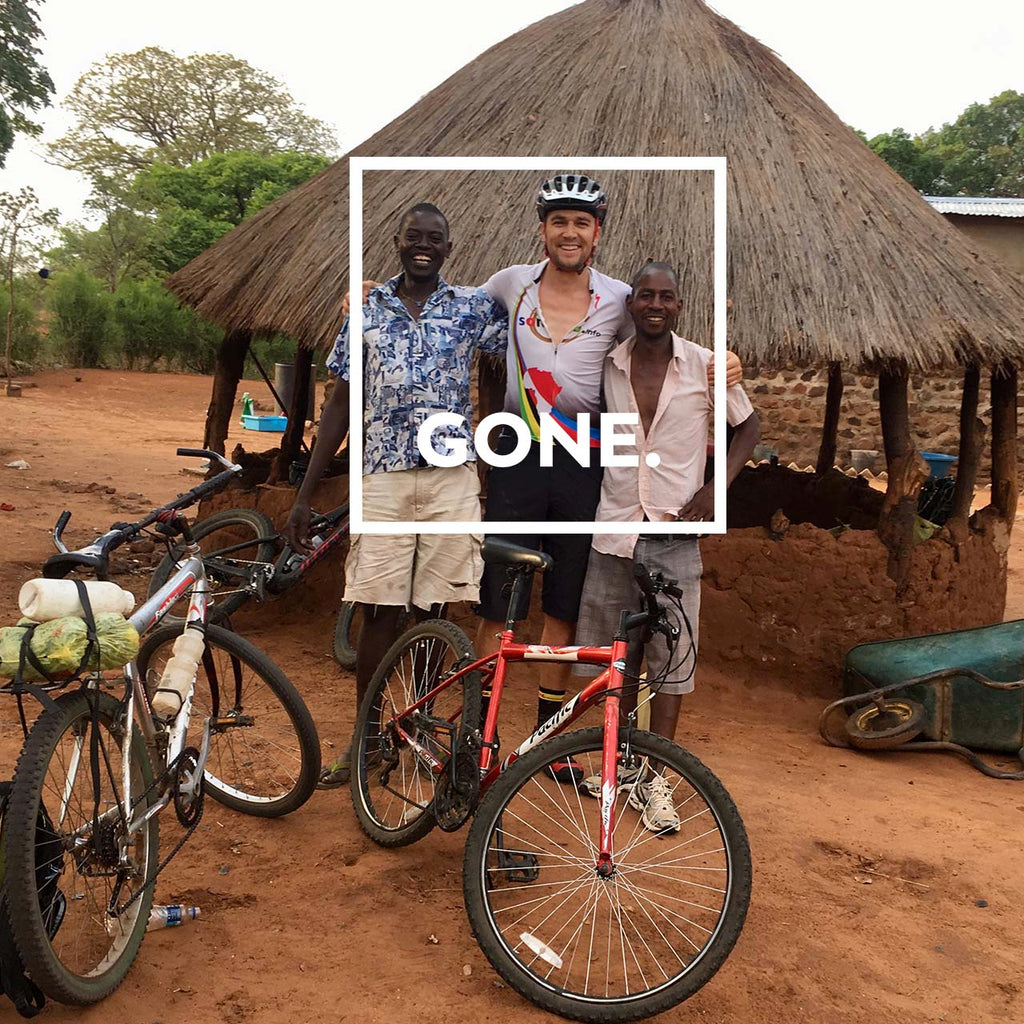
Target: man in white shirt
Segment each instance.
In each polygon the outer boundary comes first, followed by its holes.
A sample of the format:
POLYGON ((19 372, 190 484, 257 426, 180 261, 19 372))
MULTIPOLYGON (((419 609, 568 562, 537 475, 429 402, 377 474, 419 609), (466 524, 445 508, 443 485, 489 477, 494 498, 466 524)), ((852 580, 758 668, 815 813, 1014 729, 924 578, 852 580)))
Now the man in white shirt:
MULTIPOLYGON (((626 303, 630 287, 590 266, 607 212, 607 200, 598 183, 584 175, 560 174, 541 185, 536 202, 545 259, 537 264, 511 266, 495 274, 481 287, 509 311, 505 410, 522 416, 534 440, 524 459, 514 466, 492 467, 488 476, 485 521, 528 522, 593 521, 601 489, 598 419, 601 408, 602 367, 610 350, 634 333, 626 303), (561 445, 554 445, 552 466, 540 465, 540 420, 550 416, 575 439, 577 414, 591 414, 591 466, 582 468, 561 445)), ((555 563, 543 577, 541 643, 556 646, 572 644, 590 548, 588 535, 551 533, 543 535, 503 534, 504 539, 549 553, 555 563)), ((507 608, 504 567, 488 564, 481 579, 477 651, 483 655, 496 651, 507 608)), ((537 726, 559 711, 566 694, 568 665, 540 665, 537 726)), ((567 784, 579 783, 584 773, 572 760, 552 767, 556 778, 567 784)), ((512 430, 504 430, 494 450, 505 455, 515 447, 512 430)), ((730 352, 727 371, 731 380, 742 378, 739 359, 730 352)), ((527 617, 529 592, 512 615, 517 620, 527 617)), ((709 373, 710 357, 703 366, 709 373)))
MULTIPOLYGON (((606 644, 616 631, 621 610, 641 606, 641 596, 632 571, 637 562, 678 582, 688 626, 680 622, 680 644, 670 660, 662 635, 656 635, 643 652, 633 648, 626 674, 638 675, 641 652, 646 654, 649 680, 656 692, 651 704, 651 731, 674 739, 683 693, 692 692, 696 660, 702 564, 695 535, 643 535, 643 522, 702 521, 714 516, 713 484, 704 482, 707 445, 713 413, 713 398, 706 371, 713 353, 672 333, 679 310, 677 274, 665 263, 649 263, 638 272, 626 304, 637 332, 634 339, 612 350, 605 359, 604 388, 607 411, 638 414, 639 427, 620 427, 616 433, 635 433, 635 449, 619 443, 618 452, 637 455, 637 466, 613 466, 605 468, 596 520, 638 523, 637 534, 593 536, 575 641, 582 645, 606 644)), ((735 430, 727 454, 726 478, 730 485, 749 458, 760 435, 759 420, 740 384, 727 388, 727 421, 735 430)), ((630 785, 630 803, 642 811, 645 826, 656 832, 679 829, 679 819, 664 779, 654 772, 647 781, 623 780, 630 785)), ((585 666, 578 666, 578 674, 588 674, 585 666)))

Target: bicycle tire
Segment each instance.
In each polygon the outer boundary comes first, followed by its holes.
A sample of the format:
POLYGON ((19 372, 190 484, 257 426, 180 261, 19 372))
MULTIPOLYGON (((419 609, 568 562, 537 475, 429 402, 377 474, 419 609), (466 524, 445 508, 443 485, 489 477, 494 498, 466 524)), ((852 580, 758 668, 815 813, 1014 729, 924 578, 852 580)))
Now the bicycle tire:
MULTIPOLYGON (((277 530, 266 516, 254 509, 239 508, 220 511, 195 523, 192 527, 193 536, 203 549, 203 556, 210 593, 214 600, 209 606, 209 622, 221 623, 249 599, 249 592, 237 591, 217 598, 219 583, 216 559, 218 548, 232 547, 253 538, 251 545, 228 553, 223 559, 230 566, 236 558, 242 567, 251 562, 273 563, 276 551, 275 541, 260 538, 276 538, 277 530), (222 535, 210 551, 202 544, 216 534, 222 535)), ((147 597, 152 597, 172 576, 177 560, 183 556, 184 542, 179 538, 172 545, 172 552, 166 553, 155 569, 147 590, 147 597)), ((185 617, 171 611, 161 620, 164 624, 182 627, 185 617)), ((224 579, 227 589, 235 589, 239 584, 238 579, 224 579)), ((187 602, 183 597, 177 604, 187 607, 187 602)))
MULTIPOLYGON (((302 807, 315 790, 320 764, 320 745, 315 723, 298 690, 270 658, 238 634, 211 624, 206 631, 206 644, 215 672, 216 692, 204 661, 200 662, 193 699, 188 742, 200 750, 204 720, 213 713, 213 693, 218 693, 220 718, 254 715, 253 724, 227 727, 210 735, 210 749, 204 772, 206 792, 223 805, 240 812, 259 817, 278 817, 302 807), (271 755, 279 759, 271 765, 271 755)), ((161 626, 146 637, 137 657, 137 667, 150 691, 158 680, 181 628, 161 626)))
MULTIPOLYGON (((153 901, 153 886, 149 884, 121 918, 110 918, 105 911, 113 888, 107 877, 94 872, 114 870, 95 852, 69 851, 73 833, 85 828, 91 840, 93 795, 89 747, 90 699, 83 690, 57 697, 56 708, 43 710, 30 731, 17 764, 4 826, 7 896, 10 904, 12 931, 26 971, 47 997, 71 1005, 90 1005, 106 997, 123 981, 139 950, 153 901), (65 918, 52 938, 42 912, 37 885, 37 821, 40 805, 61 812, 63 793, 68 792, 68 807, 50 820, 64 848, 56 860, 60 870, 58 888, 64 895, 65 918), (68 767, 75 762, 67 756, 78 742, 81 754, 73 775, 68 767), (95 952, 95 964, 68 963, 95 952), (101 890, 98 895, 90 892, 93 885, 101 890), (80 740, 76 739, 78 729, 84 730, 80 740)), ((122 890, 119 903, 138 890, 158 865, 158 821, 154 815, 138 831, 133 845, 137 868, 134 888, 122 890)), ((149 757, 138 728, 133 722, 130 749, 133 790, 142 795, 153 781, 149 757)), ((115 783, 113 788, 101 754, 101 806, 110 806, 121 799, 121 750, 116 742, 108 742, 107 750, 115 783)), ((109 740, 118 740, 121 704, 108 694, 99 693, 98 720, 106 729, 109 740)), ((124 836, 117 837, 115 821, 109 842, 119 853, 124 836)), ((146 796, 146 807, 156 801, 155 792, 146 796)))
MULTIPOLYGON (((356 666, 358 641, 354 635, 354 630, 359 612, 356 602, 342 602, 336 621, 333 642, 333 656, 339 665, 348 670, 354 670, 356 666)), ((400 634, 406 630, 410 617, 407 611, 399 614, 397 630, 400 634)))
POLYGON ((463 879, 465 904, 474 936, 490 962, 509 985, 534 1004, 564 1017, 596 1024, 636 1020, 669 1010, 701 988, 723 963, 741 932, 749 900, 751 869, 748 841, 738 811, 722 784, 697 758, 673 742, 650 732, 636 731, 630 735, 631 764, 654 764, 671 785, 681 820, 676 834, 648 832, 628 800, 637 783, 619 785, 613 876, 602 880, 595 870, 601 814, 601 801, 553 780, 548 767, 573 755, 588 774, 601 774, 602 727, 568 732, 544 742, 509 767, 481 801, 466 844, 463 879), (630 971, 638 987, 630 988, 630 971))
MULTIPOLYGON (((374 752, 374 741, 382 738, 381 724, 390 720, 390 708, 400 704, 403 710, 414 702, 417 688, 421 697, 437 684, 427 685, 427 679, 437 680, 457 665, 477 659, 471 641, 461 629, 448 621, 438 619, 421 622, 403 633, 387 652, 373 676, 358 715, 352 745, 351 795, 358 823, 369 838, 382 847, 401 847, 420 840, 434 828, 434 777, 427 763, 408 745, 386 738, 386 753, 374 752), (393 788, 390 777, 398 772, 393 788)), ((454 737, 458 743, 466 724, 475 731, 479 724, 481 701, 480 673, 472 671, 436 696, 429 711, 432 717, 460 722, 454 737)), ((407 728, 439 761, 451 756, 451 741, 427 724, 410 722, 407 728)))

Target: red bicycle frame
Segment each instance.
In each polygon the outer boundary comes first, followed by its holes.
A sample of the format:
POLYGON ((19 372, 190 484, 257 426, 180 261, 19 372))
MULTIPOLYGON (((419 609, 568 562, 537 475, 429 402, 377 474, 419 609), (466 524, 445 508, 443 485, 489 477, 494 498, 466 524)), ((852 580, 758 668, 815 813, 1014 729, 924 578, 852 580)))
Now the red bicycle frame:
POLYGON ((601 821, 599 852, 596 869, 604 877, 613 871, 613 836, 615 825, 615 806, 618 789, 618 747, 620 692, 623 687, 627 642, 616 638, 610 647, 574 646, 557 647, 517 643, 512 629, 501 632, 499 651, 461 668, 394 718, 393 724, 399 736, 426 761, 434 772, 440 772, 445 766, 402 726, 400 719, 424 707, 448 687, 475 670, 484 672, 484 686, 492 693, 483 729, 480 757, 481 791, 485 790, 517 760, 546 739, 567 729, 605 694, 603 750, 602 754, 601 821), (573 662, 608 667, 577 695, 566 702, 560 711, 537 729, 500 763, 494 763, 494 738, 497 733, 497 719, 508 663, 527 662, 573 662))

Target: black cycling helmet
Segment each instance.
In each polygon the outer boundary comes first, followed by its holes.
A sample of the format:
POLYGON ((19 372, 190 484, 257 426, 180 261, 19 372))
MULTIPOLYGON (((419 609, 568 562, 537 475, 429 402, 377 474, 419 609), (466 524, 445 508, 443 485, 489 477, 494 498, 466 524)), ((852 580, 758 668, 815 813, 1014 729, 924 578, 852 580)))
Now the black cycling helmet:
POLYGON ((590 213, 595 216, 599 224, 603 224, 607 211, 607 200, 598 183, 585 175, 569 174, 559 174, 541 185, 538 193, 537 208, 539 218, 542 222, 550 212, 557 210, 579 210, 590 213))

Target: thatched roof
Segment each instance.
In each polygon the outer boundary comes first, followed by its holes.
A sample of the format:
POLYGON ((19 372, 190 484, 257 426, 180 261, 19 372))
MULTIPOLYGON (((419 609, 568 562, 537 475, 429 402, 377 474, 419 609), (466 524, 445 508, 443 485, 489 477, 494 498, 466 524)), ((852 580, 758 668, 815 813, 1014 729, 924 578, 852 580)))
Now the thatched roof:
MULTIPOLYGON (((903 358, 922 368, 978 356, 990 360, 1024 355, 1019 338, 1024 316, 1024 282, 996 266, 866 147, 775 54, 698 0, 589 0, 529 27, 480 55, 352 153, 397 156, 725 155, 729 162, 729 343, 748 361, 903 358)), ((286 332, 311 345, 331 341, 340 323, 339 301, 347 289, 348 170, 345 158, 249 219, 169 280, 177 295, 228 328, 286 332)), ((532 200, 539 174, 373 172, 364 183, 364 271, 379 278, 394 271, 392 238, 398 213, 415 201, 433 201, 449 214, 456 248, 445 275, 457 283, 478 283, 503 265, 539 259, 532 200)), ((669 258, 684 267, 684 332, 697 341, 709 340, 712 303, 710 252, 710 173, 601 172, 611 207, 599 254, 601 269, 626 278, 645 257, 669 258)))

